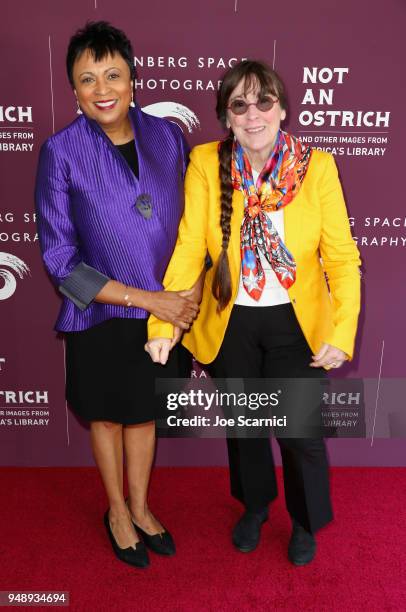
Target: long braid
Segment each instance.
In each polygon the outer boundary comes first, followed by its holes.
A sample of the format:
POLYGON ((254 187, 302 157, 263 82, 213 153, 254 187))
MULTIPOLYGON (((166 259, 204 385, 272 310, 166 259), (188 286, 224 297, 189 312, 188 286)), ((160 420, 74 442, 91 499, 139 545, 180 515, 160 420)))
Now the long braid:
POLYGON ((219 152, 219 172, 221 188, 221 196, 220 201, 221 205, 220 224, 222 232, 222 250, 218 260, 212 286, 212 292, 214 296, 218 301, 217 311, 220 312, 226 307, 230 300, 232 295, 232 287, 228 256, 227 251, 231 233, 231 216, 233 211, 232 202, 233 188, 231 178, 231 162, 233 142, 233 135, 231 131, 229 135, 220 145, 219 152))

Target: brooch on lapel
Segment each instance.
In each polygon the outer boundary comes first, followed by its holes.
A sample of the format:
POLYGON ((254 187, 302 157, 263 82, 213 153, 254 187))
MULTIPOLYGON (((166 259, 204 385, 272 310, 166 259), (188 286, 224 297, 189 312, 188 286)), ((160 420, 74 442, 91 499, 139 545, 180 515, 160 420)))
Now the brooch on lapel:
POLYGON ((142 216, 146 219, 150 219, 152 215, 152 200, 150 194, 142 194, 137 197, 135 205, 138 210, 142 216))

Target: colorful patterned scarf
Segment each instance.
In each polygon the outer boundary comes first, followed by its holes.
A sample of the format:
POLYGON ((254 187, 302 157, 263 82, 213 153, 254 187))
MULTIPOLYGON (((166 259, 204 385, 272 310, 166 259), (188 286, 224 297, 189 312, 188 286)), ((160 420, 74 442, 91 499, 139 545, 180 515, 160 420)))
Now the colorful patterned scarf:
POLYGON ((235 139, 233 145, 231 168, 231 176, 234 189, 243 191, 246 202, 244 217, 241 229, 241 256, 243 285, 248 294, 256 301, 260 299, 265 283, 265 276, 260 258, 260 252, 267 259, 281 284, 286 290, 296 281, 296 264, 293 257, 284 244, 270 218, 264 213, 278 210, 290 203, 299 191, 310 161, 311 148, 303 145, 300 140, 289 134, 279 130, 275 146, 255 185, 253 180, 250 162, 241 145, 235 139))

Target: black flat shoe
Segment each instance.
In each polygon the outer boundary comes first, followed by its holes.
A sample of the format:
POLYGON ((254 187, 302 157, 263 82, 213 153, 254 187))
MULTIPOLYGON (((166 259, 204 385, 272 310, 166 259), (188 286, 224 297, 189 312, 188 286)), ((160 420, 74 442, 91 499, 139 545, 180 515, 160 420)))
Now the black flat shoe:
POLYGON ((104 523, 114 552, 118 559, 128 564, 141 568, 145 568, 149 566, 149 560, 148 553, 143 542, 136 542, 135 548, 131 547, 124 549, 118 546, 111 529, 109 518, 109 511, 106 511, 104 518, 104 523))
POLYGON ((257 512, 249 511, 247 510, 238 521, 233 530, 232 537, 232 542, 237 549, 242 552, 251 552, 257 547, 260 537, 262 524, 268 519, 268 508, 266 507, 257 512))
POLYGON ((171 534, 166 530, 161 533, 151 535, 147 533, 143 530, 132 520, 133 524, 135 528, 139 533, 142 537, 145 544, 149 549, 158 554, 166 556, 173 556, 176 551, 175 544, 171 534))
POLYGON ((314 536, 293 519, 293 528, 288 548, 288 558, 295 566, 302 566, 307 564, 313 560, 316 552, 316 542, 314 536))

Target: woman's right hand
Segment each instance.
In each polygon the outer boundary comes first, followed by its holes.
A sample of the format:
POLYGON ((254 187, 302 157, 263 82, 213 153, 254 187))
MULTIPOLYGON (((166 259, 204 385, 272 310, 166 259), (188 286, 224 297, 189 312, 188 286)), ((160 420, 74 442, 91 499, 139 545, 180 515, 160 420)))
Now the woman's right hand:
POLYGON ((192 298, 194 294, 194 289, 178 292, 168 291, 147 292, 147 301, 145 309, 161 320, 171 323, 175 326, 185 330, 189 329, 190 325, 196 317, 199 311, 199 307, 192 298))

